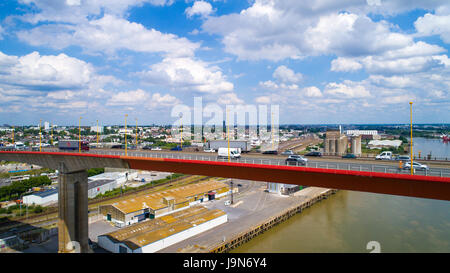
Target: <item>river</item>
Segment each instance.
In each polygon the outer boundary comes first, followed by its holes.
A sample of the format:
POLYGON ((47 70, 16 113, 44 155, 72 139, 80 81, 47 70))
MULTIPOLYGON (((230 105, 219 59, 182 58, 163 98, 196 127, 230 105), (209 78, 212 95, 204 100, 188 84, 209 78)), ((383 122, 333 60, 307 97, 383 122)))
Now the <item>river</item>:
MULTIPOLYGON (((232 251, 233 253, 298 252, 326 253, 331 252, 358 252, 367 253, 367 242, 376 241, 380 244, 381 252, 450 252, 450 202, 446 201, 349 191, 339 191, 338 193, 323 201, 314 205, 232 251)), ((428 154, 427 147, 431 148, 432 154, 450 158, 450 145, 431 139, 422 139, 416 138, 414 144, 428 154)))
POLYGON ((413 140, 413 152, 415 156, 419 156, 418 155, 419 150, 421 152, 421 156, 422 158, 428 155, 429 154, 431 154, 432 158, 436 157, 439 158, 446 158, 450 161, 450 142, 445 143, 440 139, 415 138, 413 140))

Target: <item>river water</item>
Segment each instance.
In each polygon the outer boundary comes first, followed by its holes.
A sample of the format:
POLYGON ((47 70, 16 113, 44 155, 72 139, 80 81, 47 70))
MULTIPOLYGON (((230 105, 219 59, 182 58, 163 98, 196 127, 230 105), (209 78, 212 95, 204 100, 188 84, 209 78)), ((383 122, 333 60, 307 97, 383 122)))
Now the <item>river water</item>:
POLYGON ((418 156, 418 152, 420 151, 421 152, 421 156, 422 158, 430 154, 432 158, 446 158, 450 161, 450 142, 445 143, 440 139, 415 138, 413 140, 413 151, 414 155, 418 156))
MULTIPOLYGON (((358 252, 366 253, 372 251, 367 249, 368 242, 376 241, 380 244, 381 252, 450 252, 450 202, 446 201, 349 191, 339 191, 338 193, 316 204, 232 251, 236 253, 293 252, 358 252)), ((433 140, 415 139, 415 143, 425 151, 423 147, 433 147, 432 154, 441 154, 450 158, 450 151, 442 145, 449 145, 433 140), (447 153, 440 153, 446 149, 447 153)))

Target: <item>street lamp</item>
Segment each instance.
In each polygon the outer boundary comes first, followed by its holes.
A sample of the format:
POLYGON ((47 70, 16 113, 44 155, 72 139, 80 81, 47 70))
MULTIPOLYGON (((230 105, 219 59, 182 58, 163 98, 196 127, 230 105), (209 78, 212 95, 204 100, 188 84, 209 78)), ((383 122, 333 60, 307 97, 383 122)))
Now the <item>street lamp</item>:
POLYGON ((97 121, 97 149, 99 145, 99 132, 98 119, 97 121))
POLYGON ((78 144, 79 148, 79 153, 81 153, 81 121, 82 117, 80 115, 79 120, 79 146, 78 144))
POLYGON ((126 113, 125 115, 125 156, 127 156, 127 119, 128 115, 126 113))
POLYGON ((41 126, 42 120, 40 120, 39 129, 39 135, 40 139, 39 148, 40 153, 42 151, 41 144, 41 140, 42 142, 41 137, 42 139, 41 126))
POLYGON ((229 108, 227 108, 226 120, 227 132, 228 154, 228 162, 230 162, 230 145, 229 128, 229 108))
POLYGON ((411 175, 415 174, 414 173, 413 162, 413 142, 412 125, 412 106, 413 102, 410 102, 410 131, 411 135, 410 138, 410 155, 411 165, 410 167, 411 171, 411 175))
POLYGON ((183 140, 183 122, 182 117, 183 119, 183 115, 181 112, 179 116, 180 117, 181 127, 181 137, 180 142, 181 144, 180 145, 182 150, 183 140))
POLYGON ((233 182, 234 181, 230 180, 231 195, 231 204, 233 204, 233 182))
POLYGON ((53 124, 51 124, 51 144, 53 147, 53 124))
POLYGON ((136 119, 136 150, 138 146, 138 120, 136 117, 135 121, 136 119))

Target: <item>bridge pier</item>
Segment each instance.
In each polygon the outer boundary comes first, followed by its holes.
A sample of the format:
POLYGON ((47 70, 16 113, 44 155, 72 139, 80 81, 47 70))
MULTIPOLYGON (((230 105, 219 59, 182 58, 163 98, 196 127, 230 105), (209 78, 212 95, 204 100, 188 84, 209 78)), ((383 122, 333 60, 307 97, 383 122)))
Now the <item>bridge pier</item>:
POLYGON ((59 179, 58 198, 59 202, 58 221, 58 253, 73 253, 78 252, 85 253, 89 252, 88 239, 88 176, 86 170, 73 172, 69 172, 67 168, 63 162, 59 162, 59 179))

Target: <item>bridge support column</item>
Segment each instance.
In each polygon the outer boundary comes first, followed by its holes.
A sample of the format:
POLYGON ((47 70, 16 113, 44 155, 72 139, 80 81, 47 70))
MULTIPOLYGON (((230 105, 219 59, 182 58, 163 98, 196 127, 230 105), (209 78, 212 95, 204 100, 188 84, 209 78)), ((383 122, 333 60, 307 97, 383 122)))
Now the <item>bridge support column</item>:
POLYGON ((59 200, 58 235, 58 253, 72 253, 77 252, 86 253, 89 251, 88 240, 88 176, 86 171, 69 172, 62 161, 59 165, 59 181, 58 196, 59 200))

